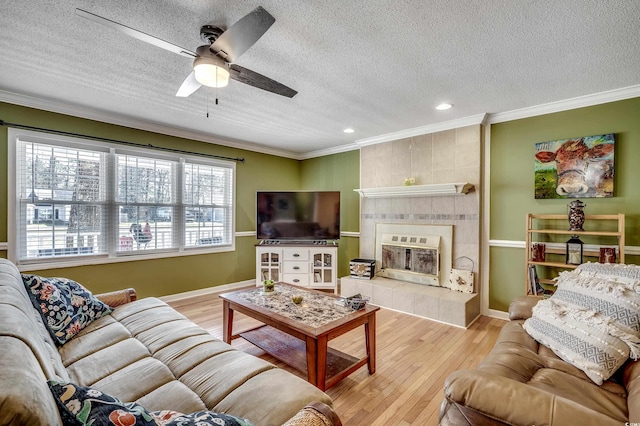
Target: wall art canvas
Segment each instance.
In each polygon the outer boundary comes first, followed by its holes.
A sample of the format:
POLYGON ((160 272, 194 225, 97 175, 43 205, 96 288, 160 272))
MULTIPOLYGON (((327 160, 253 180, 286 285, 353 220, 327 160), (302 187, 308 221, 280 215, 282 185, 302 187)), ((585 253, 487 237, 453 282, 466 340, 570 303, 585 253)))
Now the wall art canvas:
POLYGON ((535 143, 535 199, 613 197, 614 181, 614 150, 615 146, 614 133, 535 143))

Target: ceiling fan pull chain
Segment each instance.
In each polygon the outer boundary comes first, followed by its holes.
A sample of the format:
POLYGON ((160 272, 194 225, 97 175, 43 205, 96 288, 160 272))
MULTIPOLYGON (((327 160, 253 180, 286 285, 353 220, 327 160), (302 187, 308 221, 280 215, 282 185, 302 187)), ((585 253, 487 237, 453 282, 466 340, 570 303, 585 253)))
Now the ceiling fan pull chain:
POLYGON ((218 105, 218 74, 216 71, 216 79, 215 96, 216 94, 215 104, 218 105))
POLYGON ((209 95, 207 91, 206 98, 206 117, 209 118, 209 95))

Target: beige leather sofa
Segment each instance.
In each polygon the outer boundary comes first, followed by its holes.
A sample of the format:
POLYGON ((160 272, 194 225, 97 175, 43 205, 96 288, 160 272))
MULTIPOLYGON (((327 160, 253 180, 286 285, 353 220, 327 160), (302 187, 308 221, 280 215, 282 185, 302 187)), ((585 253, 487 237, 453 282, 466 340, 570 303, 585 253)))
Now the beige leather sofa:
POLYGON ((135 301, 135 292, 131 290, 100 296, 101 300, 114 307, 112 314, 96 320, 60 348, 55 347, 38 312, 34 309, 15 264, 0 258, 0 425, 62 425, 58 410, 46 381, 61 379, 97 389, 126 401, 136 402, 151 411, 170 410, 188 413, 206 409, 231 414, 245 418, 257 425, 307 424, 330 425, 341 423, 330 407, 332 401, 327 395, 300 378, 256 357, 244 353, 217 339, 157 298, 148 298, 135 301))
POLYGON ((531 309, 538 299, 524 296, 513 300, 509 310, 510 321, 504 326, 492 351, 481 363, 476 370, 461 370, 453 373, 445 380, 444 393, 445 397, 441 405, 439 417, 441 425, 566 425, 593 426, 640 424, 640 361, 629 361, 601 386, 594 384, 582 371, 563 361, 549 349, 533 340, 522 327, 523 321, 531 316, 531 309))

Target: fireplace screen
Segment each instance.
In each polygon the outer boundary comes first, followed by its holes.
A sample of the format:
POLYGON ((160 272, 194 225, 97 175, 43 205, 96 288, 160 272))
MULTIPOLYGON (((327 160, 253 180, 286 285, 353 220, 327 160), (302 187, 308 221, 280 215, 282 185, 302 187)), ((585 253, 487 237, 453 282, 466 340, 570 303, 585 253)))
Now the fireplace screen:
POLYGON ((434 276, 438 276, 438 248, 423 248, 382 244, 382 269, 390 269, 434 276))
POLYGON ((451 257, 452 225, 413 225, 391 224, 376 224, 376 235, 375 258, 380 269, 376 271, 376 276, 426 285, 439 286, 448 280, 451 257))

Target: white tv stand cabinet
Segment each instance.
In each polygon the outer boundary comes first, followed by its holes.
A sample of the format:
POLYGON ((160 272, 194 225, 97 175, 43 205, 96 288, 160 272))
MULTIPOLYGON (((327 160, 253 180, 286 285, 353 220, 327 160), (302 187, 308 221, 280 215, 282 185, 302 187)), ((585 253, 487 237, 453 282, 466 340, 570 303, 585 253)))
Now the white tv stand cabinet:
POLYGON ((269 240, 256 246, 256 286, 261 286, 264 280, 270 279, 276 282, 283 282, 313 289, 330 289, 337 292, 337 253, 338 247, 336 243, 317 242, 313 243, 300 243, 274 242, 269 240))

